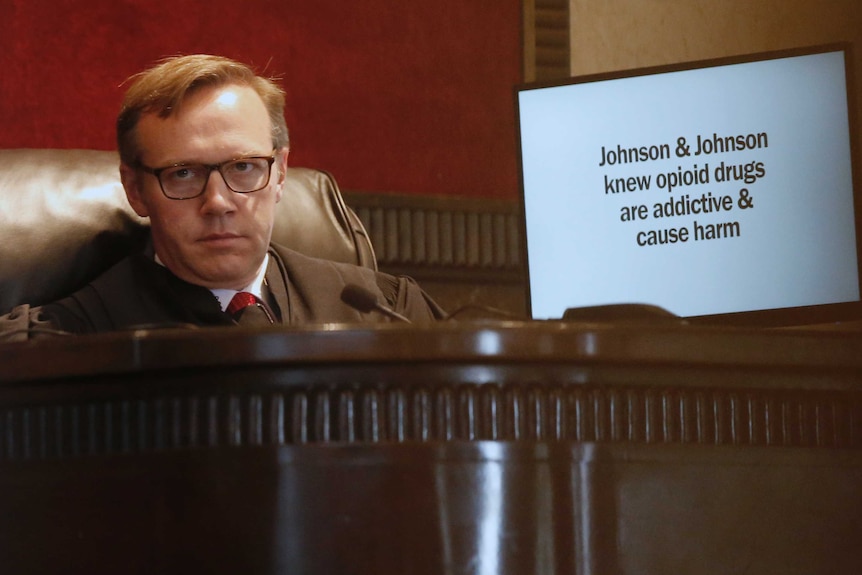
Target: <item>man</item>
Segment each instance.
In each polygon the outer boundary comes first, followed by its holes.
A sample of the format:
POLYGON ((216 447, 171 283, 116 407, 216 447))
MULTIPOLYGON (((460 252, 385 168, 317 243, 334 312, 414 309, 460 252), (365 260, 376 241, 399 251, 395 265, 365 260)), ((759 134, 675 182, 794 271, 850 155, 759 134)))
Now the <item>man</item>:
POLYGON ((150 219, 151 244, 145 253, 132 255, 71 296, 40 308, 36 317, 41 325, 77 333, 101 332, 145 326, 257 324, 278 323, 384 321, 386 316, 374 313, 363 314, 340 300, 342 289, 349 284, 357 284, 387 306, 414 321, 429 321, 442 316, 440 308, 409 278, 391 276, 365 268, 310 258, 270 242, 277 202, 282 201, 282 189, 289 152, 288 133, 283 115, 284 94, 273 81, 257 76, 249 67, 225 58, 203 55, 170 58, 133 78, 117 120, 121 180, 131 207, 140 215, 150 219))

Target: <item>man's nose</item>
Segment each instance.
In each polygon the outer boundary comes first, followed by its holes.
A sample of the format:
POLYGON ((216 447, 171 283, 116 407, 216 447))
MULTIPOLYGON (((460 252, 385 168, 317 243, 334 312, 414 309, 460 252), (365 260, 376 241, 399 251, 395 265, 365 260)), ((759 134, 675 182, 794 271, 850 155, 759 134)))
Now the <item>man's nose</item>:
POLYGON ((235 206, 234 201, 235 194, 227 185, 222 175, 217 169, 212 169, 208 175, 202 196, 204 201, 201 208, 204 213, 213 213, 220 214, 232 211, 235 206))

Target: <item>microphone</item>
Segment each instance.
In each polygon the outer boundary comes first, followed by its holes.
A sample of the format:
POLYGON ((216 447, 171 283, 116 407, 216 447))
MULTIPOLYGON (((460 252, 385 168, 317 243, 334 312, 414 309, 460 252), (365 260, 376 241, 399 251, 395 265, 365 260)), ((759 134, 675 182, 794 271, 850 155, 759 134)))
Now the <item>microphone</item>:
POLYGON ((375 294, 369 290, 356 284, 347 284, 343 289, 341 293, 341 300, 352 308, 363 313, 368 313, 372 311, 376 311, 388 317, 401 322, 408 323, 412 323, 409 319, 395 311, 389 307, 379 303, 375 294))

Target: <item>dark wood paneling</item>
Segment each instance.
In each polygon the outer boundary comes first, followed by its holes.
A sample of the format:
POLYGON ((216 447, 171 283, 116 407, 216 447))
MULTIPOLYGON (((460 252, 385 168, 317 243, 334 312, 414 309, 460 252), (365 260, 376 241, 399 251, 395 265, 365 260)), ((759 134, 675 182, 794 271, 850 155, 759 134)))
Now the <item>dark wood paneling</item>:
POLYGON ((466 305, 481 304, 521 315, 525 308, 524 262, 522 257, 520 211, 518 202, 503 200, 478 200, 471 198, 344 192, 345 201, 359 216, 366 228, 373 244, 380 269, 390 273, 414 277, 446 310, 453 311, 466 305))

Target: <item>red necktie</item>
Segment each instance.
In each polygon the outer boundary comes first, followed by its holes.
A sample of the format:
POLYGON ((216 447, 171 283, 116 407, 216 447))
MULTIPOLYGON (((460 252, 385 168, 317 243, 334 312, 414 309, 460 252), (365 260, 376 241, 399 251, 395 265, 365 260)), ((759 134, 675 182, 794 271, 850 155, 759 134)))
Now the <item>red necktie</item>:
POLYGON ((234 316, 240 311, 249 306, 257 305, 257 299, 254 294, 247 292, 237 292, 232 299, 227 307, 226 311, 232 316, 234 316))
POLYGON ((237 292, 232 299, 225 311, 241 325, 252 326, 268 325, 274 323, 274 319, 261 300, 254 295, 248 292, 237 292))

